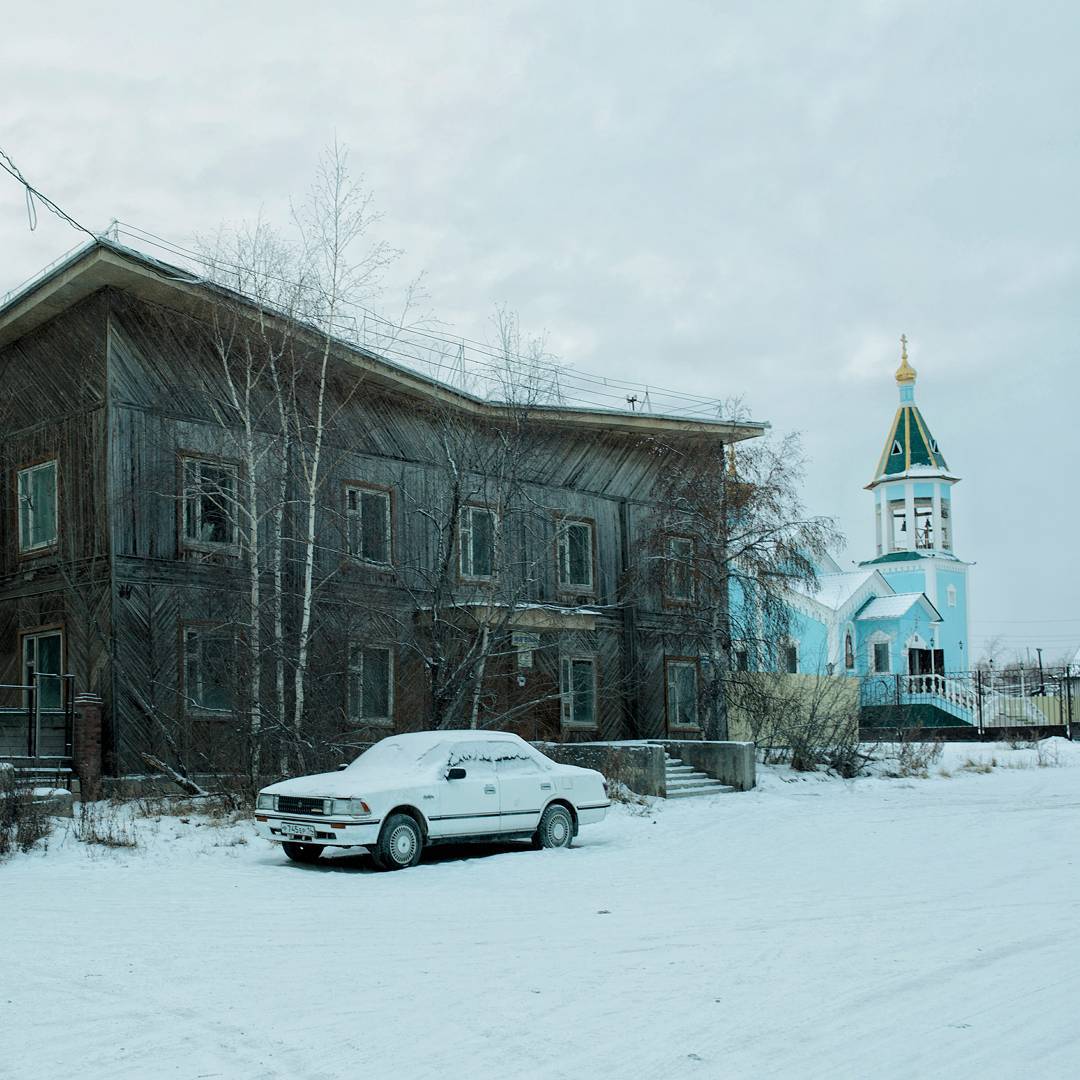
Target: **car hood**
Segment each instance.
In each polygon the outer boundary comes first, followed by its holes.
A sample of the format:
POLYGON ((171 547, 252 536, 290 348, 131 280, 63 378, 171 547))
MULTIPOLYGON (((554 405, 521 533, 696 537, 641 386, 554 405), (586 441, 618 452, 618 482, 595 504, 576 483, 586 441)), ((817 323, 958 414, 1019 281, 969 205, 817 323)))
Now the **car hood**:
POLYGON ((354 798, 363 798, 384 790, 410 786, 422 785, 433 782, 431 778, 414 771, 410 774, 370 773, 364 770, 350 769, 298 777, 281 781, 262 789, 262 793, 311 797, 354 798))

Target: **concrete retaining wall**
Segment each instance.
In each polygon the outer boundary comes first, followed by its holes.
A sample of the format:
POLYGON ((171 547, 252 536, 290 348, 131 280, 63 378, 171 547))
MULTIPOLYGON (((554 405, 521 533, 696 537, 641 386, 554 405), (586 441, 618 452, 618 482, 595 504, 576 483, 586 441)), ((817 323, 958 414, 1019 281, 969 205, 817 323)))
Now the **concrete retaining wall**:
POLYGON ((557 762, 598 770, 610 781, 621 783, 638 794, 662 797, 666 796, 664 756, 663 749, 659 744, 627 743, 535 743, 536 748, 557 762))
POLYGON ((711 777, 742 791, 753 789, 756 782, 756 767, 755 748, 753 742, 676 740, 670 740, 661 744, 667 753, 711 777))

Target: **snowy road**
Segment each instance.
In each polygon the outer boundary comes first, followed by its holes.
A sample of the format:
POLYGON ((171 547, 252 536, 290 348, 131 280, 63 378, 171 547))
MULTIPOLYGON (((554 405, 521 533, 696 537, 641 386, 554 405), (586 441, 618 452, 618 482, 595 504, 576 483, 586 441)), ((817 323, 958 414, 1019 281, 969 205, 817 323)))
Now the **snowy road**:
MULTIPOLYGON (((55 837, 48 851, 0 863, 0 1078, 79 1077, 83 1080, 392 1078, 839 1077, 1062 1078, 1080 1076, 1080 746, 1061 750, 1062 768, 997 768, 987 776, 955 772, 951 779, 837 781, 768 772, 756 792, 663 804, 645 817, 623 811, 583 833, 572 851, 485 850, 437 854, 412 871, 376 875, 362 856, 310 868, 293 865, 262 840, 231 846, 245 828, 144 821, 142 847, 120 852, 87 849, 70 838, 55 837)), ((1034 755, 995 748, 999 763, 1022 764, 1034 755)), ((992 751, 982 747, 957 751, 946 764, 992 751)))

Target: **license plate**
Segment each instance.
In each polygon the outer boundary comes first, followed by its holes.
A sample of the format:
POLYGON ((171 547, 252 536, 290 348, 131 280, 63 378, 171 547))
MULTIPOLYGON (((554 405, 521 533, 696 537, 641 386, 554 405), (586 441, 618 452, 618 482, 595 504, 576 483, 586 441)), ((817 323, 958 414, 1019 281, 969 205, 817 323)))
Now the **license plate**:
POLYGON ((313 825, 288 822, 284 822, 281 827, 284 834, 294 839, 313 839, 316 834, 316 830, 313 825))

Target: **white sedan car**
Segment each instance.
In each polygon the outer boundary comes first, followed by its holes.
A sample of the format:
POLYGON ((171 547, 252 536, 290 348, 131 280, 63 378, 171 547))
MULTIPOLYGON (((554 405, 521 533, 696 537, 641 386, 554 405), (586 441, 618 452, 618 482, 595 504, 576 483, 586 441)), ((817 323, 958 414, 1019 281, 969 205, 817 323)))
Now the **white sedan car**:
POLYGON ((605 779, 598 771, 555 763, 516 735, 500 732, 447 730, 396 735, 383 739, 342 770, 281 781, 264 789, 258 795, 255 822, 259 835, 282 845, 288 858, 301 862, 317 861, 325 847, 366 846, 381 869, 400 869, 416 865, 425 845, 447 841, 529 839, 538 847, 569 847, 580 826, 602 820, 610 803, 605 779))

